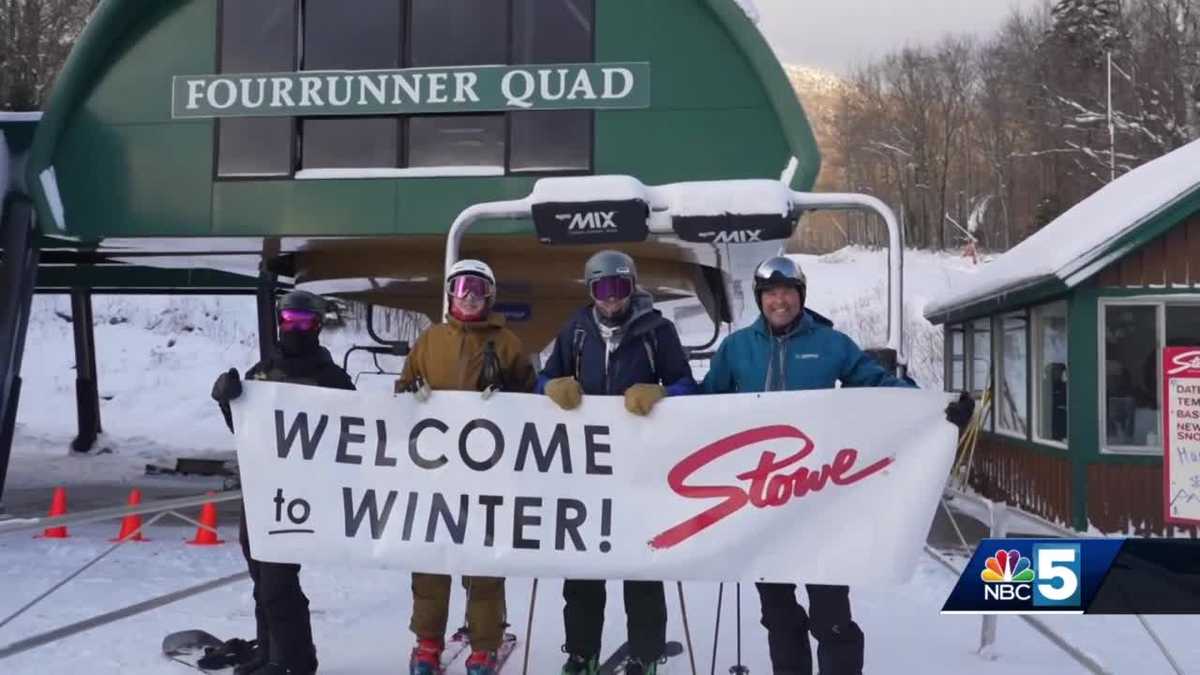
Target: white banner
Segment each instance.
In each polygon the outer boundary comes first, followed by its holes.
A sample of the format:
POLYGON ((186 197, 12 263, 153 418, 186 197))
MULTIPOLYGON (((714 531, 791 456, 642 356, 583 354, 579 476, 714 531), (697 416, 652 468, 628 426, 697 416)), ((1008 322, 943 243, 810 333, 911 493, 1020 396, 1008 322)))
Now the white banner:
POLYGON ((912 389, 853 389, 668 398, 643 419, 625 412, 621 397, 585 396, 582 407, 564 413, 543 395, 435 392, 425 404, 406 394, 393 396, 251 381, 235 404, 238 451, 253 556, 259 560, 381 565, 426 572, 504 576, 682 580, 795 581, 860 585, 897 583, 906 580, 922 547, 953 457, 956 432, 943 416, 946 394, 912 389))

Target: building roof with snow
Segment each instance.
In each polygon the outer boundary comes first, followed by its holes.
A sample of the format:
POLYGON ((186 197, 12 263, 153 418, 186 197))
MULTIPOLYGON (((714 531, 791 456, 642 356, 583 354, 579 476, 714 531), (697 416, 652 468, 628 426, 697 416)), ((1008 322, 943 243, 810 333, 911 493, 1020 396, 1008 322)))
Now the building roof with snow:
POLYGON ((1076 287, 1135 250, 1169 230, 1200 209, 1200 141, 1196 141, 1143 165, 1113 181, 981 269, 974 281, 962 287, 950 289, 926 307, 925 316, 935 323, 956 321, 1030 304, 1076 287))

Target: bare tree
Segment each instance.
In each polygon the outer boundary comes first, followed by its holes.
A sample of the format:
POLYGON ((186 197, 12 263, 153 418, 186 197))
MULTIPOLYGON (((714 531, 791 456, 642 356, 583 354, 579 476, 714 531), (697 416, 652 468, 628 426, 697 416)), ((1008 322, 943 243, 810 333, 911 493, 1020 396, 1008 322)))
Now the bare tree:
POLYGON ((34 110, 40 107, 53 81, 99 0, 0 0, 0 110, 34 110))

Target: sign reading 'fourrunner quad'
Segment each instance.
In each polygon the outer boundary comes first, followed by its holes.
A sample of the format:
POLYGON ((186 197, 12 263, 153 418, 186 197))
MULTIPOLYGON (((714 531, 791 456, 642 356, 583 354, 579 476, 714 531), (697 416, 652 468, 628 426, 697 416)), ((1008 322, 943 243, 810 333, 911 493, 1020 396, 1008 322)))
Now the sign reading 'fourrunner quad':
POLYGON ((362 115, 477 112, 485 111, 577 109, 630 109, 650 106, 650 67, 648 63, 592 63, 515 66, 501 65, 354 71, 313 71, 249 74, 181 75, 172 78, 172 114, 173 118, 200 118, 254 116, 362 115))

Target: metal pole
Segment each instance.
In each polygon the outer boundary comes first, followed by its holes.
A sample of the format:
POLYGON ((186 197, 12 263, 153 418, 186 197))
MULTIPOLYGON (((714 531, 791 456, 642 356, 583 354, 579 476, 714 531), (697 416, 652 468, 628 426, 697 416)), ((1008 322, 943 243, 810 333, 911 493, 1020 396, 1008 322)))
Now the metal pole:
POLYGON ((70 290, 76 362, 76 391, 78 434, 71 444, 72 451, 86 452, 92 449, 101 430, 101 425, 93 322, 92 297, 90 288, 78 287, 70 290))
POLYGON ((534 617, 534 612, 538 587, 538 578, 534 578, 532 584, 525 642, 523 661, 522 675, 528 675, 528 669, 534 617))
MULTIPOLYGON (((447 234, 444 268, 444 276, 449 274, 451 266, 459 260, 462 240, 466 233, 475 222, 480 220, 514 218, 529 218, 532 214, 531 202, 527 199, 520 200, 480 203, 470 206, 461 212, 456 218, 447 234)), ((443 317, 449 313, 448 299, 443 292, 443 317)))
POLYGON ((1113 63, 1111 50, 1107 52, 1107 113, 1108 129, 1110 137, 1110 182, 1115 180, 1115 130, 1113 119, 1112 80, 1113 63))
POLYGON ((721 614, 723 591, 723 582, 719 583, 714 631, 710 675, 715 675, 715 665, 719 638, 721 614))
POLYGON ((20 369, 32 297, 35 286, 39 255, 35 217, 32 205, 27 198, 0 195, 0 238, 4 251, 4 261, 0 268, 0 506, 10 456, 21 387, 20 369))
POLYGON ((885 222, 889 235, 889 278, 888 347, 896 352, 898 362, 904 365, 907 361, 904 352, 903 327, 903 275, 904 233, 893 211, 879 199, 869 195, 849 193, 812 193, 792 192, 792 203, 795 207, 812 210, 867 210, 878 214, 885 222))

